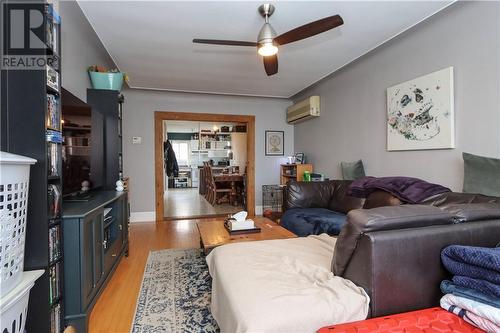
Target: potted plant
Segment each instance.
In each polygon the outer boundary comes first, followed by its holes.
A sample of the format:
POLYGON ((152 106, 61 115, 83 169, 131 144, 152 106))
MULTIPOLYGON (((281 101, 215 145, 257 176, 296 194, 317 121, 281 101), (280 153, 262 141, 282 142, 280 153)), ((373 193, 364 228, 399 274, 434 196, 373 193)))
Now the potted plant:
POLYGON ((127 82, 130 80, 125 72, 121 72, 117 69, 113 69, 107 70, 104 66, 92 65, 88 69, 92 85, 94 89, 98 89, 115 90, 120 91, 124 80, 127 82))

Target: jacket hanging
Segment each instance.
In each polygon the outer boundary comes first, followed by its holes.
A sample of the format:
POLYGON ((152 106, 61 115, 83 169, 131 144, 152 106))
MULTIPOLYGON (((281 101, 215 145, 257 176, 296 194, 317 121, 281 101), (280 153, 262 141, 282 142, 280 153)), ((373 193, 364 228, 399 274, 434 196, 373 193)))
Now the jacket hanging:
POLYGON ((168 140, 164 142, 164 161, 165 171, 168 177, 172 176, 173 175, 174 177, 178 177, 179 168, 177 162, 176 158, 175 153, 169 140, 168 140))

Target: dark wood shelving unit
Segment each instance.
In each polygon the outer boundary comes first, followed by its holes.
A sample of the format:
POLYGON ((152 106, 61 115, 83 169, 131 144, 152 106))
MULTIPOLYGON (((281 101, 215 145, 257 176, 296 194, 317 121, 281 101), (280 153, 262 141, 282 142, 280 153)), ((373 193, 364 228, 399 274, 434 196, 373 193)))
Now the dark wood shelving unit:
POLYGON ((129 215, 128 192, 115 192, 117 180, 122 179, 122 135, 123 97, 118 91, 94 89, 87 89, 87 103, 91 108, 91 129, 68 125, 62 127, 65 132, 90 132, 90 141, 92 148, 90 152, 90 180, 93 188, 88 194, 88 200, 80 201, 65 200, 63 215, 64 236, 65 242, 64 246, 65 276, 65 286, 64 301, 66 305, 65 322, 70 325, 79 333, 88 332, 88 319, 91 311, 112 275, 122 257, 128 255, 128 231, 129 215))
POLYGON ((100 187, 105 190, 114 190, 116 187, 116 181, 123 177, 122 125, 123 109, 124 97, 118 91, 97 89, 87 89, 87 103, 92 107, 92 122, 91 141, 93 147, 100 147, 100 149, 92 149, 91 154, 91 180, 95 187, 100 187))
MULTIPOLYGON (((33 32, 49 47, 44 51, 46 56, 52 56, 55 79, 58 84, 56 89, 48 86, 49 76, 46 69, 1 70, 1 85, 1 150, 34 158, 38 162, 31 167, 25 249, 24 271, 41 269, 45 272, 36 282, 31 290, 26 325, 26 332, 49 333, 60 333, 64 331, 63 276, 64 269, 63 254, 63 233, 61 220, 62 208, 62 142, 60 117, 61 113, 61 73, 60 69, 61 39, 61 22, 52 5, 45 2, 6 3, 3 9, 37 10, 44 13, 44 21, 41 28, 33 32)), ((5 22, 4 27, 9 26, 9 22, 5 22)))

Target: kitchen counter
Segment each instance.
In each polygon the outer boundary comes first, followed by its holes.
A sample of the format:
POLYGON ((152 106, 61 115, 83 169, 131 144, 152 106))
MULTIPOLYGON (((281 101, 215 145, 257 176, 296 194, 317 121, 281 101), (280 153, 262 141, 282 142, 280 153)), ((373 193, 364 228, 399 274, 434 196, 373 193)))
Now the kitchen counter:
MULTIPOLYGON (((230 166, 212 166, 212 169, 217 170, 221 170, 226 169, 230 166)), ((202 169, 204 167, 202 166, 198 166, 198 169, 202 169)))

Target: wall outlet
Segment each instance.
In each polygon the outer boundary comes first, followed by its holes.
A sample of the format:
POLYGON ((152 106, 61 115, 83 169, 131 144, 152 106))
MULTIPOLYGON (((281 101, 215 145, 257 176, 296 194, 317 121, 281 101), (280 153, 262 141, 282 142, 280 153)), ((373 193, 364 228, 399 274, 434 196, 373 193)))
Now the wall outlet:
POLYGON ((132 139, 132 144, 142 144, 142 137, 139 136, 137 137, 134 136, 132 139))

